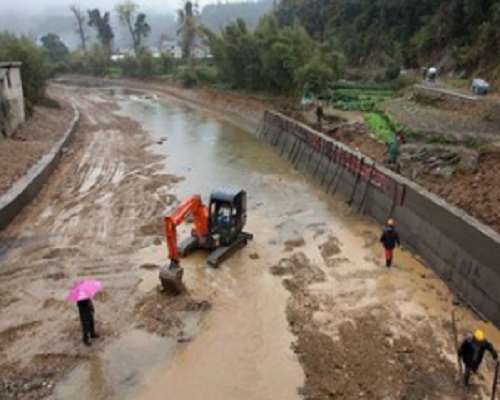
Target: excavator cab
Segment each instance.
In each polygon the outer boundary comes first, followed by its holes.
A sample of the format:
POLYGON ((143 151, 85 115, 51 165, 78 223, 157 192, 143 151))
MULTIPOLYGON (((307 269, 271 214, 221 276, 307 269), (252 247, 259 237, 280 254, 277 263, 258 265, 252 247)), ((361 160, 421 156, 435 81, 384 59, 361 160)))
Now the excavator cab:
POLYGON ((218 245, 227 246, 234 242, 242 231, 246 223, 246 192, 242 190, 223 189, 213 192, 210 197, 209 208, 209 231, 213 238, 218 241, 218 245))

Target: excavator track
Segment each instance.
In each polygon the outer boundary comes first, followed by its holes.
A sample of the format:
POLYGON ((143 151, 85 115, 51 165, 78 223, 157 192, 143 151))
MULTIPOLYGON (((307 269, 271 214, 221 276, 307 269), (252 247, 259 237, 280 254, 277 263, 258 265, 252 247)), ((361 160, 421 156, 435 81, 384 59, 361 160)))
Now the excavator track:
POLYGON ((211 252, 207 259, 207 264, 215 268, 219 266, 223 261, 229 257, 238 250, 246 246, 249 240, 253 240, 253 235, 245 232, 241 232, 234 242, 228 246, 222 246, 211 252))

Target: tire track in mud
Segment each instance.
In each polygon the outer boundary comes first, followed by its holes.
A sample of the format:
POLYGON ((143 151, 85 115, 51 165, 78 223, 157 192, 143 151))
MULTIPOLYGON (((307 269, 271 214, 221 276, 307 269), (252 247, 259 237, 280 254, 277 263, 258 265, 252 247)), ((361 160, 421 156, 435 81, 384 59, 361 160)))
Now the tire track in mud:
MULTIPOLYGON (((80 343, 79 322, 75 307, 65 301, 66 291, 75 279, 94 277, 102 281, 105 289, 96 299, 97 327, 109 340, 135 320, 134 309, 139 297, 137 287, 141 279, 138 266, 133 263, 132 256, 137 250, 161 242, 161 216, 177 199, 168 192, 178 178, 160 173, 158 161, 162 158, 147 152, 151 141, 139 124, 132 120, 114 113, 116 105, 105 95, 82 89, 73 89, 65 92, 81 111, 82 119, 74 140, 48 184, 33 203, 0 236, 1 257, 0 280, 0 309, 3 317, 0 323, 0 376, 0 399, 14 394, 20 398, 42 398, 52 392, 55 383, 77 363, 88 358, 89 351, 80 343)), ((91 355, 104 345, 99 343, 90 351, 91 355)))

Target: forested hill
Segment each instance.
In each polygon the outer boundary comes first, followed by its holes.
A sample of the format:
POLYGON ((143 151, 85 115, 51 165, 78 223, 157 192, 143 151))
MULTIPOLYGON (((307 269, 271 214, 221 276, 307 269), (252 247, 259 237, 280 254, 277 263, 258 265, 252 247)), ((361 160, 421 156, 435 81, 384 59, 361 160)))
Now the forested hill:
POLYGON ((469 73, 480 71, 487 72, 491 79, 500 81, 500 0, 319 0, 281 0, 277 12, 278 19, 283 24, 292 24, 298 20, 315 39, 330 42, 342 50, 351 63, 362 65, 372 64, 383 65, 399 62, 409 67, 441 62, 443 67, 469 73))
POLYGON ((224 27, 238 18, 244 20, 247 26, 252 29, 256 27, 261 17, 272 10, 273 4, 273 0, 260 0, 255 2, 251 1, 230 2, 213 4, 209 4, 203 7, 201 14, 201 20, 204 25, 212 30, 217 32, 224 27))

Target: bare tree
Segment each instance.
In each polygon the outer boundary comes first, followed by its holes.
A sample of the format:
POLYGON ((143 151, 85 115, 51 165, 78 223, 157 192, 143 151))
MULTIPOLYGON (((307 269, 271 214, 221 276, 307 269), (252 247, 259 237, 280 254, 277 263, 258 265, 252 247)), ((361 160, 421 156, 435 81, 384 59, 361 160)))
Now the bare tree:
POLYGON ((137 4, 130 0, 124 0, 123 2, 116 5, 115 10, 119 18, 121 24, 127 27, 131 36, 135 54, 137 55, 142 46, 143 39, 147 37, 151 32, 151 28, 146 21, 146 15, 143 13, 138 13, 139 7, 137 4))
POLYGON ((82 11, 78 5, 75 4, 70 6, 70 9, 73 14, 75 18, 77 23, 77 27, 76 31, 79 35, 81 43, 81 47, 85 52, 86 50, 86 43, 87 37, 85 31, 86 14, 82 11))

